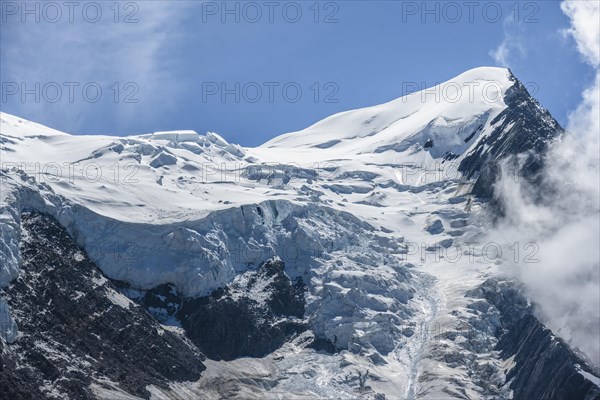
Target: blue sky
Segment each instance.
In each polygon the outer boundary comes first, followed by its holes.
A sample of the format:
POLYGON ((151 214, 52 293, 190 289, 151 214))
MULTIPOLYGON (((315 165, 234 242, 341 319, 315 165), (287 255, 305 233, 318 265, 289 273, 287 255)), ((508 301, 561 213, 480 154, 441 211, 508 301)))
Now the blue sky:
POLYGON ((568 115, 581 101, 581 92, 594 78, 594 70, 583 62, 572 39, 561 32, 570 25, 567 17, 562 13, 559 2, 474 2, 471 9, 463 2, 397 2, 393 1, 291 2, 120 2, 115 9, 114 2, 82 3, 71 11, 59 1, 56 9, 37 2, 24 3, 3 1, 0 38, 0 76, 2 83, 1 110, 74 134, 98 133, 120 135, 179 129, 217 132, 233 143, 255 146, 279 134, 303 128, 335 112, 382 103, 402 95, 411 84, 431 86, 479 65, 508 65, 520 80, 529 84, 536 98, 564 125, 568 115), (231 91, 223 99, 222 89, 231 91))

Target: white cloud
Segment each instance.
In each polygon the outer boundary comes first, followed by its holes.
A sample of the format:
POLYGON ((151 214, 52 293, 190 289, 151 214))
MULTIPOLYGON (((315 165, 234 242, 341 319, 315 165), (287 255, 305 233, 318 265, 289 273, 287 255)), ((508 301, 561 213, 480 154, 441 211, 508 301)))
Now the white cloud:
POLYGON ((583 92, 583 101, 576 110, 569 115, 569 130, 598 143, 598 133, 600 129, 600 26, 600 1, 582 1, 568 0, 561 3, 561 9, 570 19, 571 27, 563 31, 574 38, 578 50, 586 62, 596 69, 596 77, 594 83, 583 92))
POLYGON ((571 27, 563 32, 573 36, 577 45, 578 51, 583 55, 587 62, 596 67, 598 67, 600 63, 600 2, 596 0, 587 1, 575 0, 566 0, 561 3, 561 10, 571 19, 571 27))
POLYGON ((510 67, 517 57, 526 57, 526 47, 521 35, 516 29, 519 29, 513 18, 510 17, 505 19, 503 24, 504 32, 504 36, 502 41, 497 48, 490 50, 489 54, 495 61, 499 65, 503 67, 510 67))
POLYGON ((595 79, 582 95, 582 103, 570 114, 567 129, 570 133, 553 144, 548 152, 547 163, 543 175, 545 197, 540 201, 534 201, 536 193, 531 193, 531 189, 510 179, 501 180, 498 186, 506 207, 508 216, 493 234, 495 239, 505 243, 535 243, 539 246, 538 263, 516 265, 515 274, 524 283, 528 293, 539 306, 542 318, 552 330, 586 353, 595 363, 600 364, 600 255, 598 244, 600 240, 600 129, 599 118, 600 77, 598 70, 600 59, 599 14, 600 2, 565 0, 560 7, 570 19, 571 27, 564 31, 573 37, 578 50, 585 61, 596 69, 595 79))
POLYGON ((490 55, 495 61, 495 62, 501 66, 506 67, 509 65, 509 47, 508 42, 505 38, 496 49, 490 51, 490 55))

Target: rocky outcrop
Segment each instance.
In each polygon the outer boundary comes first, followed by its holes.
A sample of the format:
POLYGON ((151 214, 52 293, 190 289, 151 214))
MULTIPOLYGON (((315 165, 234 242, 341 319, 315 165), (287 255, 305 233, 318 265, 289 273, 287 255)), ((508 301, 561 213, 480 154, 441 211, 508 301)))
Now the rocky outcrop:
POLYGON ((497 331, 498 342, 496 348, 504 360, 512 359, 514 365, 506 374, 506 385, 510 386, 514 399, 551 400, 600 400, 600 388, 588 377, 598 376, 598 371, 594 371, 587 361, 560 338, 556 336, 537 319, 531 306, 515 286, 508 282, 499 282, 495 280, 488 280, 478 289, 470 293, 471 296, 485 299, 500 312, 501 329, 497 331))
POLYGON ((210 295, 198 297, 186 297, 170 284, 164 284, 147 291, 137 291, 124 282, 117 283, 123 293, 143 307, 158 320, 166 324, 180 325, 184 329, 186 336, 200 348, 209 358, 219 360, 231 360, 241 357, 262 357, 275 351, 285 342, 308 329, 308 325, 304 318, 306 304, 304 294, 307 288, 300 277, 293 280, 286 274, 284 262, 276 257, 258 266, 256 270, 248 271, 238 276, 234 281, 222 288, 213 291, 210 295))
POLYGON ((524 85, 511 74, 511 78, 515 83, 506 92, 504 98, 507 107, 491 121, 492 125, 497 127, 491 133, 480 140, 477 145, 461 162, 458 169, 467 179, 476 178, 472 193, 481 198, 489 200, 493 198, 494 183, 500 178, 500 162, 512 156, 522 155, 524 158, 518 165, 515 161, 510 173, 535 184, 538 178, 537 174, 542 168, 546 151, 550 142, 561 135, 564 131, 557 121, 531 97, 524 85))
POLYGON ((292 281, 284 272, 284 263, 277 258, 264 263, 255 271, 246 272, 225 288, 214 291, 210 296, 186 299, 176 315, 189 337, 209 358, 229 360, 244 356, 262 357, 278 349, 284 342, 307 329, 307 325, 304 319, 305 303, 304 296, 305 286, 301 278, 292 281))
POLYGON ((166 388, 171 381, 196 381, 204 369, 202 354, 188 341, 164 329, 143 309, 118 292, 116 287, 95 266, 54 219, 38 214, 24 214, 22 218, 22 237, 20 248, 23 262, 19 275, 4 291, 3 296, 11 308, 12 314, 19 329, 19 335, 14 342, 1 344, 0 397, 8 399, 66 398, 81 399, 96 398, 90 384, 101 385, 108 384, 130 394, 146 398, 150 396, 146 386, 151 385, 166 388))
POLYGON ((9 351, 3 343, 3 339, 0 338, 0 387, 1 399, 21 400, 40 399, 44 397, 42 392, 35 382, 40 383, 39 377, 37 377, 35 371, 31 369, 20 367, 18 354, 14 354, 9 351))

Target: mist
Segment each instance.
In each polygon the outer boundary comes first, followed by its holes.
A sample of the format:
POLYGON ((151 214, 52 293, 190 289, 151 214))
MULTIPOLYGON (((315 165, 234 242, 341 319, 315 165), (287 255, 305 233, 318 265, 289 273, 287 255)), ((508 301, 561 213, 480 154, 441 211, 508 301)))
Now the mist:
POLYGON ((495 228, 491 239, 508 247, 517 243, 522 252, 525 247, 531 250, 509 261, 510 273, 522 283, 528 295, 536 306, 539 316, 553 332, 584 352, 595 365, 600 366, 600 175, 599 137, 600 127, 600 78, 599 71, 600 57, 599 2, 564 1, 560 7, 570 20, 571 26, 562 33, 573 39, 583 60, 595 69, 595 79, 583 93, 580 105, 570 113, 566 129, 567 133, 550 145, 541 179, 543 190, 535 189, 508 173, 509 165, 504 165, 503 178, 497 183, 496 192, 505 208, 506 215, 495 228))

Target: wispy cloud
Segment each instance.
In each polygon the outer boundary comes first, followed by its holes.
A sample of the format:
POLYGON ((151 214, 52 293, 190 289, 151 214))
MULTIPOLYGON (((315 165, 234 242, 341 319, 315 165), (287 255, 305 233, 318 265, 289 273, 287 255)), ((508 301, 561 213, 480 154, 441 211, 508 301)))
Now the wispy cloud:
POLYGON ((186 2, 150 1, 151 2, 102 3, 102 18, 95 23, 83 18, 81 7, 74 12, 73 22, 69 21, 68 10, 63 8, 61 20, 53 24, 43 18, 37 23, 30 15, 25 22, 21 22, 20 15, 8 16, 2 28, 2 82, 25 83, 30 90, 37 81, 42 85, 56 81, 63 89, 62 98, 54 104, 43 97, 39 103, 30 95, 24 104, 16 95, 10 109, 22 110, 35 119, 51 124, 53 120, 63 119, 67 116, 72 127, 77 128, 86 122, 89 116, 101 114, 105 117, 125 121, 134 118, 148 118, 154 121, 168 111, 170 106, 174 106, 179 92, 185 84, 174 70, 171 54, 183 36, 179 31, 186 6, 186 2), (103 90, 101 101, 93 103, 82 98, 82 86, 91 82, 97 83, 103 90), (65 82, 75 82, 79 84, 72 102, 68 100, 68 88, 64 86, 65 82), (121 6, 118 16, 110 7, 121 6), (123 103, 129 95, 128 100, 138 100, 138 103, 123 103), (128 87, 124 87, 127 82, 134 83, 128 87))
POLYGON ((517 57, 522 58, 526 56, 526 46, 522 35, 521 35, 519 26, 512 17, 508 17, 503 21, 504 36, 502 42, 494 49, 490 50, 489 54, 495 61, 499 65, 505 67, 511 66, 517 57))

